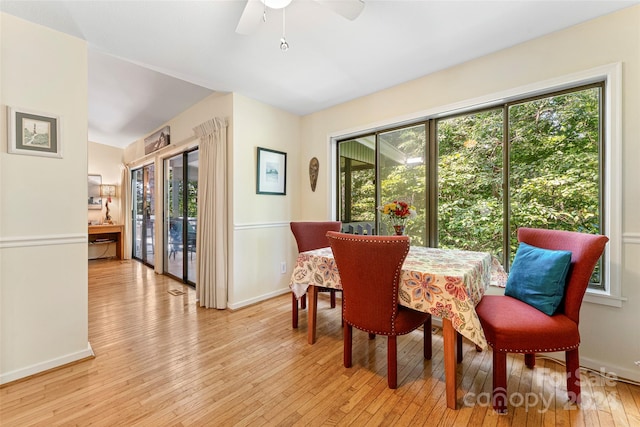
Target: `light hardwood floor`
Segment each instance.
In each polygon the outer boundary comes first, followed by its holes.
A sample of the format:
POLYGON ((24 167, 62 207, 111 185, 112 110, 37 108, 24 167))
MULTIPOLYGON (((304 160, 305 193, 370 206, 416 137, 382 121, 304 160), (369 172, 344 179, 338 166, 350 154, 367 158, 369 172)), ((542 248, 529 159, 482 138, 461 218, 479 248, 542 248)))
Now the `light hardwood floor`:
POLYGON ((301 312, 300 329, 292 331, 289 293, 235 312, 196 308, 194 291, 133 261, 91 261, 89 268, 89 337, 96 357, 0 387, 0 425, 5 426, 53 425, 142 426, 315 425, 540 426, 640 426, 640 387, 619 383, 609 383, 592 374, 583 373, 583 408, 567 407, 562 365, 542 359, 533 371, 525 368, 521 357, 509 358, 511 403, 508 415, 498 416, 487 406, 491 382, 491 351, 476 352, 472 344, 464 342, 464 360, 458 367, 458 410, 446 409, 441 331, 433 331, 434 358, 429 362, 422 359, 420 331, 398 338, 398 390, 386 388, 386 337, 369 340, 366 333, 354 330, 354 366, 348 370, 342 366, 342 333, 339 308, 332 310, 322 296, 319 304, 317 344, 309 346, 306 339, 306 311, 301 312), (167 291, 174 289, 186 292, 176 297, 167 291))

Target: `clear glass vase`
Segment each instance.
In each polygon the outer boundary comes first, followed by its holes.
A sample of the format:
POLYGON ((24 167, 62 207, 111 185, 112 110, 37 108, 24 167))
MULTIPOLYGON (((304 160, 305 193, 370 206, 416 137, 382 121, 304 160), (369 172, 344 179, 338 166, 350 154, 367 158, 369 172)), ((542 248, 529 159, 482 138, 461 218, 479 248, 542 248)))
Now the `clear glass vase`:
POLYGON ((396 225, 394 223, 393 227, 395 232, 395 235, 399 235, 400 236, 404 235, 405 230, 405 226, 404 224, 400 224, 396 225))

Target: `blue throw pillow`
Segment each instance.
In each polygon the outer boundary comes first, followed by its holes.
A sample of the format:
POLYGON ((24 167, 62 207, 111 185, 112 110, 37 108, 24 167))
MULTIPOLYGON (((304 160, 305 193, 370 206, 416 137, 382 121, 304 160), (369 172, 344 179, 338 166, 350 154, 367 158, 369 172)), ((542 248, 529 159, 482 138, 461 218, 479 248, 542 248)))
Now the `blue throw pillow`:
POLYGON ((566 278, 571 262, 571 252, 563 250, 550 250, 536 247, 521 242, 517 250, 515 258, 511 267, 505 290, 505 295, 511 296, 528 304, 549 315, 553 315, 557 310, 563 298, 566 278))

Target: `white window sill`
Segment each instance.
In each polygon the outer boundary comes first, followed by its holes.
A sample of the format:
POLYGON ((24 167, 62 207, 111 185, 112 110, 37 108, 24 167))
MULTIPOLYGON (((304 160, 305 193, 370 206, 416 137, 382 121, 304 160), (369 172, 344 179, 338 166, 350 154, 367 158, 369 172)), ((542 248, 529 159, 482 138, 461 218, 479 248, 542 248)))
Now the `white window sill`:
POLYGON ((602 291, 591 290, 587 290, 587 291, 584 297, 584 301, 590 303, 603 305, 621 308, 623 303, 627 299, 623 297, 614 296, 606 293, 602 291))
MULTIPOLYGON (((604 305, 614 307, 621 308, 623 304, 627 299, 622 297, 613 296, 603 291, 591 290, 587 290, 583 299, 584 302, 588 302, 594 304, 604 305)), ((491 286, 486 290, 485 295, 504 295, 505 288, 495 286, 491 286)))

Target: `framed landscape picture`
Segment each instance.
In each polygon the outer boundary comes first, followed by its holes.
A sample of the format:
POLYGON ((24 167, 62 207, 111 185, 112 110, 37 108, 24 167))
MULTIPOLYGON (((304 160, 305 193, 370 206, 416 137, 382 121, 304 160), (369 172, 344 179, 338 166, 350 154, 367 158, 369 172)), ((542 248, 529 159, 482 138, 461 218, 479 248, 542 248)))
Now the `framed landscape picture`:
POLYGON ((257 149, 257 169, 256 173, 257 179, 256 183, 257 187, 256 194, 286 195, 286 153, 259 147, 257 149))
POLYGON ((152 153, 170 144, 170 126, 166 126, 159 130, 150 136, 145 139, 145 155, 152 153))
POLYGON ((14 154, 62 158, 62 142, 60 136, 60 119, 58 116, 12 107, 7 107, 8 115, 8 129, 9 131, 8 152, 14 154))

